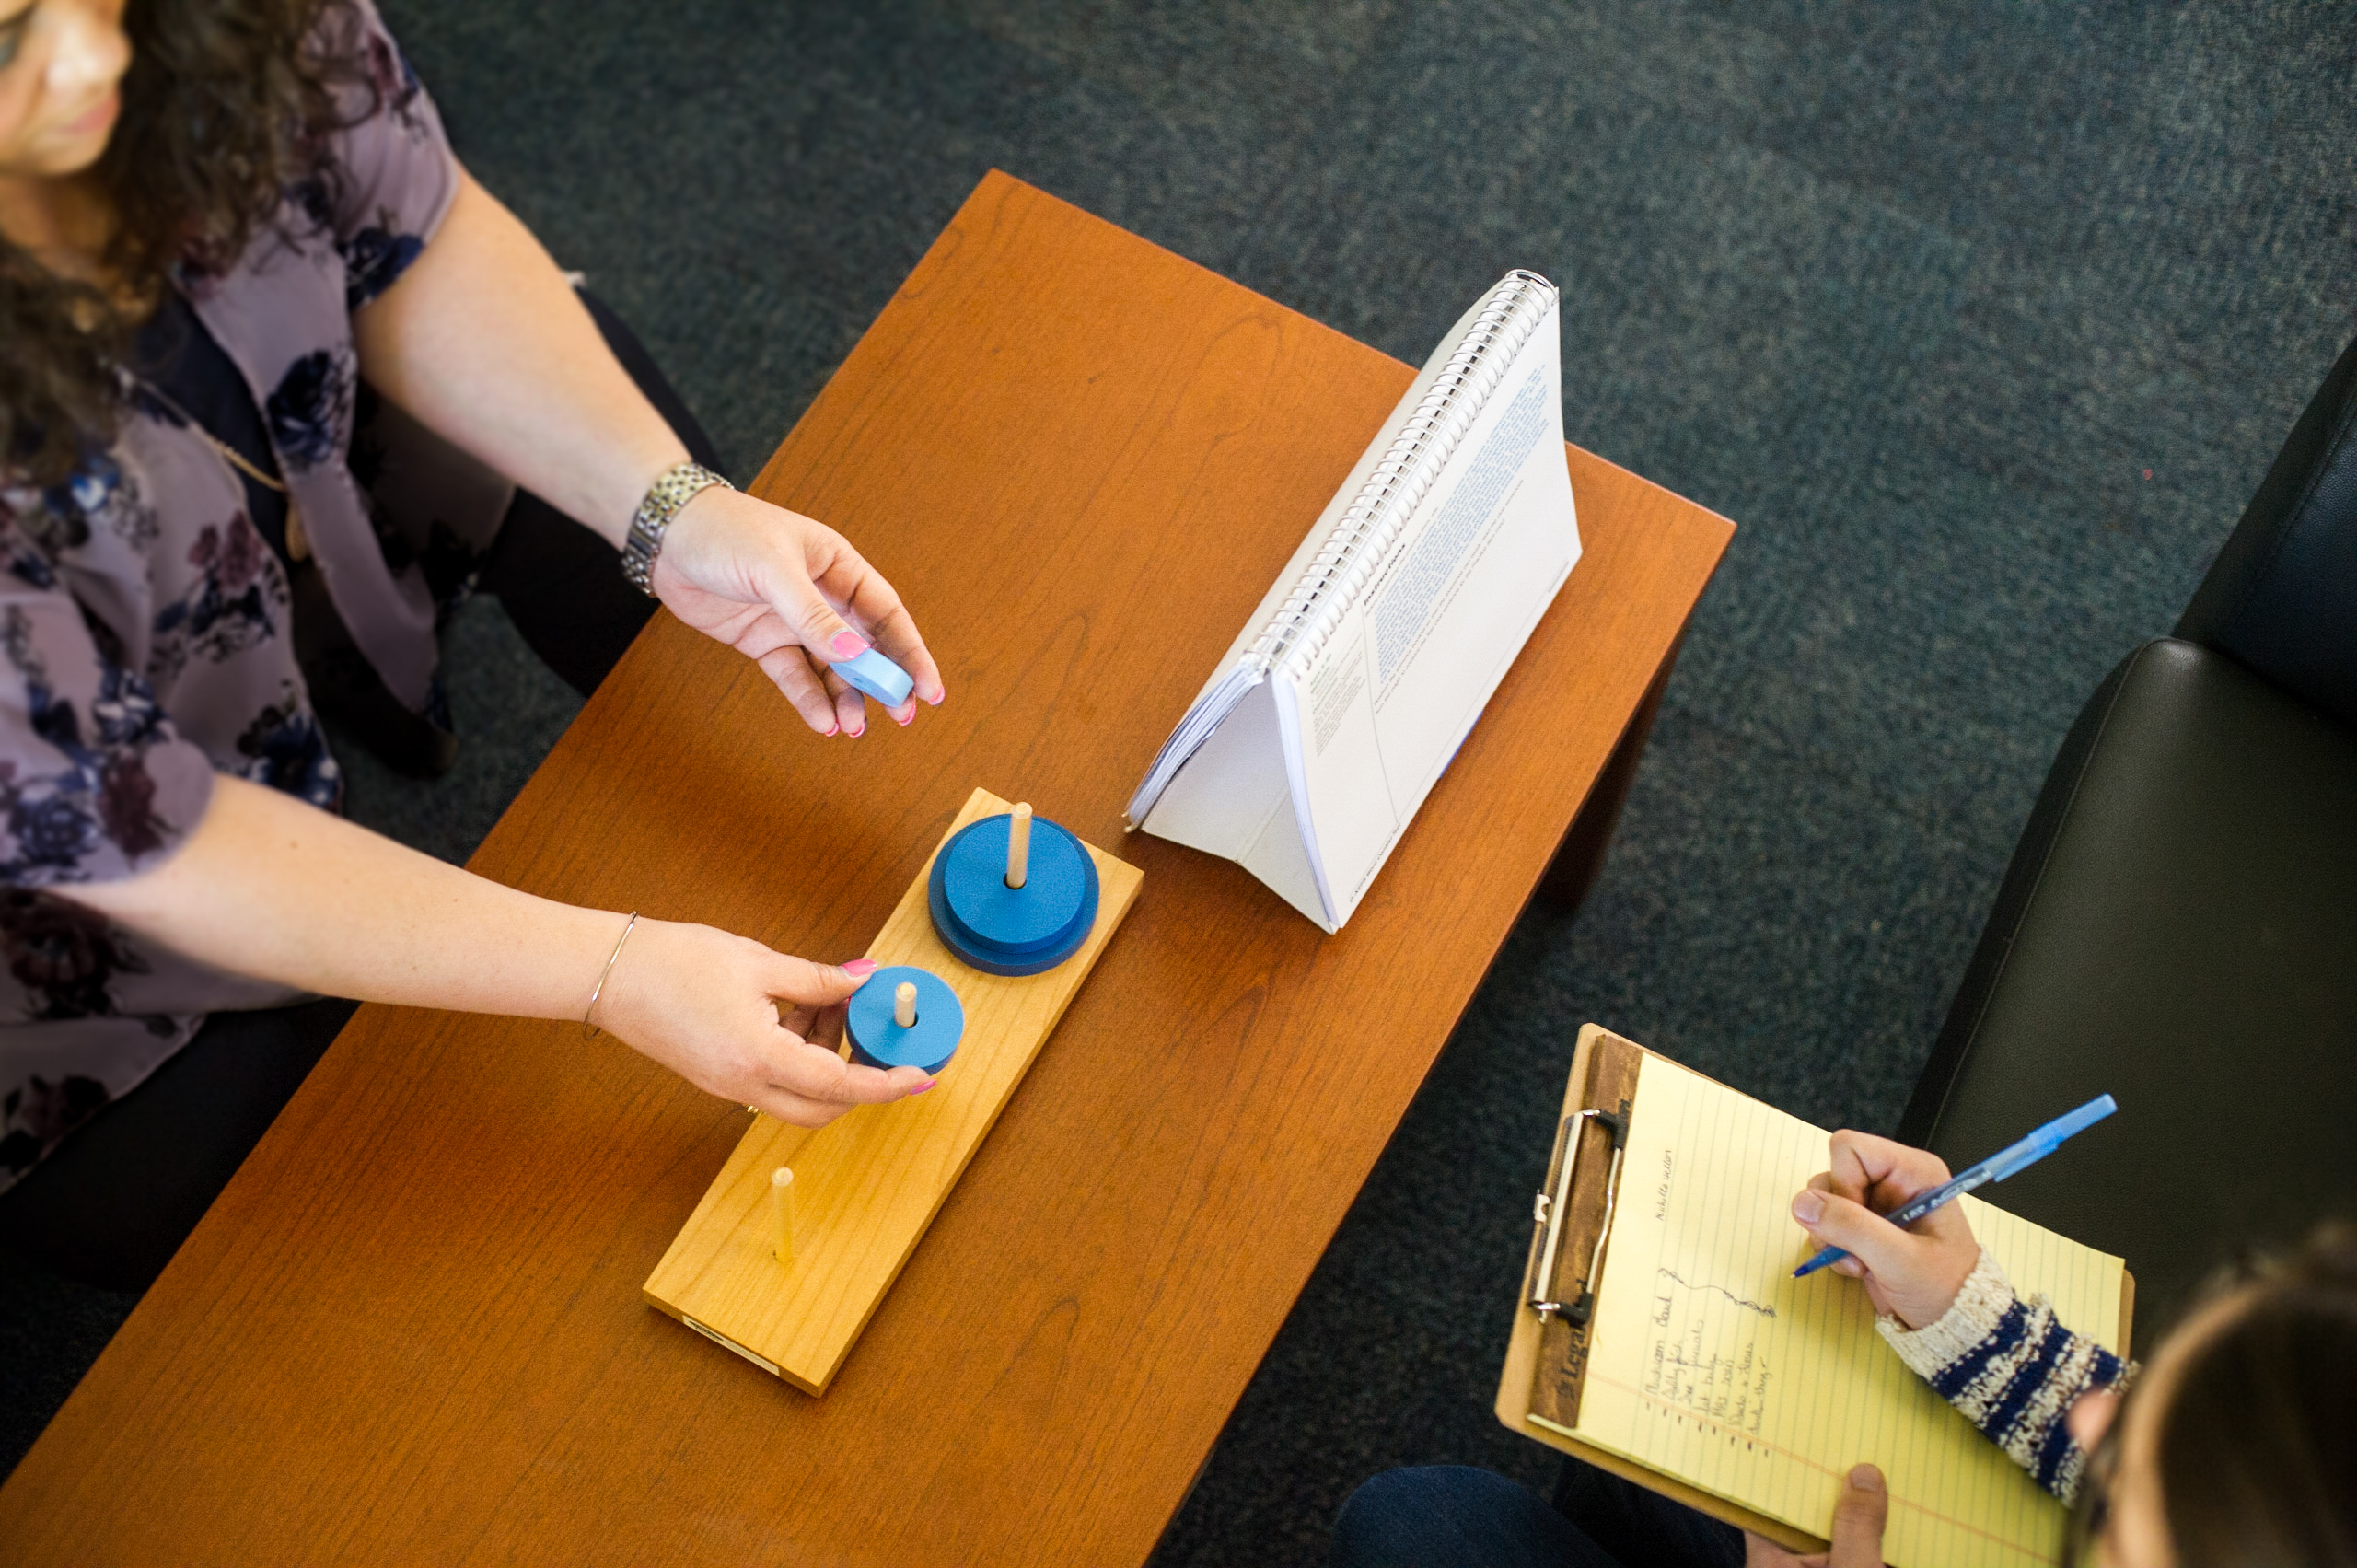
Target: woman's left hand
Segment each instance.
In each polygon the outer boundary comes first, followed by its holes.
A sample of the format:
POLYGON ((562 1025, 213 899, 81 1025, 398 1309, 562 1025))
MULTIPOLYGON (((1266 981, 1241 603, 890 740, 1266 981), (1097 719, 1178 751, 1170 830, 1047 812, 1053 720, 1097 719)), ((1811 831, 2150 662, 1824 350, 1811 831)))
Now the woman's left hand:
POLYGON ((946 694, 939 670, 893 587, 841 535, 815 519, 715 484, 693 496, 671 523, 655 562, 652 581, 657 596, 681 621, 754 659, 817 733, 858 736, 865 727, 865 700, 828 668, 874 645, 908 672, 914 683, 911 698, 891 715, 903 726, 912 721, 918 699, 937 705, 946 694))
POLYGON ((1858 1465, 1847 1474, 1835 1504, 1829 1552, 1802 1556, 1746 1530, 1746 1568, 1883 1568, 1882 1546, 1888 1504, 1886 1480, 1873 1465, 1858 1465))

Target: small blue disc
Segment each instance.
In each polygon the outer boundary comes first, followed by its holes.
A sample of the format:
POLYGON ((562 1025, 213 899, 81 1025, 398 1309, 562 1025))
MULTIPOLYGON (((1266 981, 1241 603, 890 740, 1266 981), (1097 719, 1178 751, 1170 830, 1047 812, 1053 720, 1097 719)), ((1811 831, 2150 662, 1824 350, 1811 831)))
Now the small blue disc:
POLYGON ((1094 929, 1099 900, 1099 881, 1093 861, 1077 839, 1054 821, 1034 818, 1025 887, 1010 889, 1004 880, 1011 817, 1001 815, 978 819, 956 834, 936 857, 928 886, 929 903, 937 935, 963 962, 984 972, 1013 976, 1040 973, 1071 958, 1094 929))
POLYGON ((851 687, 892 710, 907 702, 913 686, 912 679, 897 664, 872 646, 852 659, 830 665, 832 670, 851 687))
POLYGON ((964 1017, 962 1005, 951 987, 929 971, 910 966, 877 969, 847 1004, 846 1027, 855 1063, 884 1069, 914 1065, 932 1074, 946 1065, 962 1038, 964 1017), (895 997, 899 985, 912 981, 917 987, 915 1025, 903 1029, 894 1021, 895 997))

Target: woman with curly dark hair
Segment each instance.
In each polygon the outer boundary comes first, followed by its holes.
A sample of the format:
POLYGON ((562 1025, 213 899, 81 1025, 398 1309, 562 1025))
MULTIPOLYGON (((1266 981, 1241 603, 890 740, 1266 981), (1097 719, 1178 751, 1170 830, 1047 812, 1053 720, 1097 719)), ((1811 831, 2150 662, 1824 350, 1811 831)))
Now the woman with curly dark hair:
POLYGON ((706 1089, 806 1125, 929 1086, 922 1073, 850 1067, 811 1037, 865 970, 809 963, 714 930, 553 904, 477 878, 341 820, 341 776, 316 714, 337 708, 395 764, 431 773, 450 760, 434 638, 437 611, 470 583, 499 595, 528 643, 586 693, 661 600, 681 620, 753 657, 814 731, 861 734, 865 707, 829 666, 878 645, 938 703, 940 675, 892 587, 823 524, 738 494, 694 455, 709 447, 633 340, 455 160, 432 104, 367 0, 0 0, 0 1239, 90 1279, 137 1285, 158 1268, 350 1010, 305 993, 555 1018, 591 1018, 706 1089))

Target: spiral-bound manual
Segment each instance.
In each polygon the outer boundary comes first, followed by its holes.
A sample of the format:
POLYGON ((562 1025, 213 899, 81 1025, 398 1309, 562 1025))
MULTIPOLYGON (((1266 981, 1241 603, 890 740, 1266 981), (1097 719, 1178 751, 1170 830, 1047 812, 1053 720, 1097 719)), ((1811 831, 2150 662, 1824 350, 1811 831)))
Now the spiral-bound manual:
POLYGON ((1126 810, 1130 826, 1238 862, 1329 934, 1345 923, 1578 559, 1581 550, 1562 432, 1559 294, 1543 276, 1515 270, 1489 290, 1444 338, 1157 754, 1126 810))

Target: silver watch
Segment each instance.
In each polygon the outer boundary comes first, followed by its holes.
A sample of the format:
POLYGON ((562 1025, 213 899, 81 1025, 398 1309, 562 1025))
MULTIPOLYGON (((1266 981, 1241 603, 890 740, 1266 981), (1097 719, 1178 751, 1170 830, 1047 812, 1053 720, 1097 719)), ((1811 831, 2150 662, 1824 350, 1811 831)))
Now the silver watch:
POLYGON ((632 516, 621 560, 621 572, 630 582, 652 598, 651 574, 669 524, 691 498, 712 485, 734 489, 723 476, 692 461, 684 461, 667 470, 656 478, 632 516))

